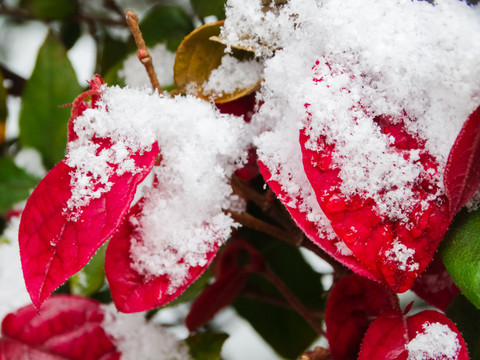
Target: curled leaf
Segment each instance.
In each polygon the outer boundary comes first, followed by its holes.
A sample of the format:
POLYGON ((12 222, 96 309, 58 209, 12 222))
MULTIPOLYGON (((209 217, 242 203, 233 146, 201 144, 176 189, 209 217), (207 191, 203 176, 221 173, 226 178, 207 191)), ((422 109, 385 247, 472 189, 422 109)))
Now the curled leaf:
POLYGON ((359 352, 362 340, 370 324, 376 317, 384 312, 392 310, 399 310, 398 298, 389 289, 383 285, 361 276, 353 274, 340 280, 334 287, 328 299, 325 316, 325 321, 327 329, 327 337, 330 347, 330 351, 334 359, 339 360, 356 360, 359 352))
MULTIPOLYGON (((217 36, 220 32, 223 21, 204 25, 196 29, 184 39, 178 48, 174 66, 174 80, 179 92, 194 92, 198 97, 208 101, 212 100, 216 103, 223 103, 232 101, 238 99, 254 92, 259 89, 261 80, 255 81, 251 84, 237 88, 231 92, 221 93, 212 92, 205 89, 205 84, 208 80, 213 70, 217 69, 222 64, 222 58, 229 56, 225 54, 226 46, 216 41, 211 40, 212 36, 217 36)), ((251 53, 243 52, 237 57, 251 57, 251 53)))
POLYGON ((455 215, 473 195, 478 189, 480 185, 480 105, 468 118, 461 129, 449 154, 445 170, 444 179, 444 183, 449 201, 449 208, 451 216, 455 215))

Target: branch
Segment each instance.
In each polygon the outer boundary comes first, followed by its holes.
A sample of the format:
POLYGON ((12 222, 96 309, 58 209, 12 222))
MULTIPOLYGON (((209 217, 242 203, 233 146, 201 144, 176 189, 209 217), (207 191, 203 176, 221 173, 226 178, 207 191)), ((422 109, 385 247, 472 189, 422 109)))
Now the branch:
POLYGON ((130 10, 126 12, 126 20, 131 32, 134 37, 138 49, 137 54, 139 59, 144 66, 146 70, 150 80, 152 86, 158 93, 162 92, 152 61, 152 59, 146 47, 143 37, 139 28, 138 17, 134 12, 130 10))

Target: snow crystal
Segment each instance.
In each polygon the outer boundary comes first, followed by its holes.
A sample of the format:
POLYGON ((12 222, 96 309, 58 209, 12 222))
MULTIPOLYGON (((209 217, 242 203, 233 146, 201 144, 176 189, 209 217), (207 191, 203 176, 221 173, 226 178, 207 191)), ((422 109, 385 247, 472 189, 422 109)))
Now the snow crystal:
POLYGON ((453 360, 457 359, 459 348, 459 341, 455 332, 451 330, 448 326, 440 323, 427 323, 423 324, 423 332, 418 334, 405 346, 408 351, 408 360, 423 360, 436 359, 453 360))
POLYGON ((8 225, 3 234, 3 237, 0 233, 0 289, 3 289, 0 292, 0 321, 9 313, 15 311, 20 307, 30 303, 30 297, 27 291, 24 283, 19 251, 18 238, 18 233, 20 217, 12 217, 9 221, 8 225))
POLYGON ((114 305, 102 305, 105 315, 102 325, 104 329, 113 339, 114 344, 121 353, 121 360, 161 360, 190 359, 187 345, 183 341, 179 341, 175 336, 169 333, 161 327, 146 321, 145 314, 141 313, 135 314, 123 314, 116 311, 114 305))
POLYGON ((393 242, 393 247, 385 253, 387 260, 392 261, 396 263, 398 268, 403 271, 414 271, 419 269, 419 264, 414 260, 415 250, 408 247, 401 243, 397 242, 393 242))
POLYGON ((234 57, 229 55, 222 56, 222 63, 215 69, 211 73, 208 80, 202 86, 205 95, 213 94, 218 95, 233 93, 235 90, 249 88, 261 79, 263 71, 263 67, 262 63, 254 59, 246 61, 240 61, 234 57))
MULTIPOLYGON (((162 87, 165 87, 173 84, 173 69, 175 58, 175 53, 170 52, 163 43, 159 43, 149 50, 158 80, 162 87)), ((136 53, 127 57, 123 64, 123 68, 118 72, 118 76, 124 79, 127 86, 139 88, 151 85, 143 64, 139 60, 136 53)))
POLYGON ((79 138, 69 143, 68 164, 76 169, 72 173, 72 196, 68 205, 79 209, 111 186, 109 180, 113 173, 120 175, 123 171, 134 172, 129 153, 148 151, 154 141, 158 142, 162 162, 152 170, 158 186, 144 187, 144 215, 136 219, 138 230, 132 240, 131 252, 133 268, 146 277, 169 274, 172 286, 166 291, 173 291, 182 284, 190 266, 206 265, 206 254, 228 238, 232 229, 237 226, 226 210, 232 207, 238 209, 240 203, 237 196, 233 196, 229 180, 234 171, 245 162, 251 137, 243 118, 222 114, 210 103, 190 96, 171 98, 145 90, 110 88, 106 87, 97 108, 87 110, 76 120, 75 125, 79 138), (92 140, 93 133, 98 138, 105 136, 113 145, 99 152, 92 140))

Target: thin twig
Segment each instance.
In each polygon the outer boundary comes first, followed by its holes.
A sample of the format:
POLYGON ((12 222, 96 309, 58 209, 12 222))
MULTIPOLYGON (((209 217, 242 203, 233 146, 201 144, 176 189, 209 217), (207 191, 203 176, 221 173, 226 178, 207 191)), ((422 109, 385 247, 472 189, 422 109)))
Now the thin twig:
POLYGON ((126 20, 131 32, 134 37, 138 49, 137 54, 139 59, 144 66, 146 70, 150 80, 152 87, 160 93, 162 92, 153 64, 152 59, 147 49, 142 35, 139 26, 138 17, 134 11, 130 10, 126 12, 126 20))
POLYGON ((234 220, 242 225, 270 235, 288 243, 295 246, 299 246, 300 244, 296 238, 290 236, 290 234, 279 228, 255 217, 248 213, 244 212, 239 212, 229 211, 230 214, 234 220))
POLYGON ((296 310, 312 328, 316 332, 320 335, 325 336, 326 335, 320 324, 312 316, 310 312, 298 299, 290 290, 284 283, 281 279, 276 276, 277 275, 267 268, 264 272, 260 273, 275 286, 285 298, 292 308, 296 310))

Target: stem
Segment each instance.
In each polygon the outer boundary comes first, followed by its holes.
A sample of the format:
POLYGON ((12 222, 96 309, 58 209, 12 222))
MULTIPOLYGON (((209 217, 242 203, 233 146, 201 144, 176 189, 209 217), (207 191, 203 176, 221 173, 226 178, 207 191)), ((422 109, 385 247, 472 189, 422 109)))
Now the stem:
POLYGON ((297 311, 305 320, 319 335, 326 336, 326 334, 319 323, 313 318, 310 312, 297 298, 283 282, 283 281, 274 274, 271 270, 267 268, 264 272, 260 273, 268 280, 277 288, 287 301, 293 309, 297 311))
MULTIPOLYGON (((242 292, 241 296, 253 300, 257 300, 274 305, 279 307, 291 309, 291 307, 288 302, 280 300, 281 299, 276 298, 251 290, 246 289, 242 292)), ((308 310, 309 313, 314 317, 321 320, 325 317, 324 312, 313 310, 308 310)))
POLYGON ((255 217, 248 213, 244 212, 237 212, 231 211, 229 212, 233 219, 242 225, 270 235, 288 243, 295 246, 300 246, 302 239, 298 240, 293 237, 288 233, 281 229, 266 222, 255 217))
POLYGON ((162 92, 153 64, 152 59, 147 49, 142 35, 139 26, 138 20, 138 16, 132 11, 130 10, 126 12, 126 20, 131 32, 134 37, 138 49, 137 54, 140 61, 144 66, 149 77, 153 89, 160 93, 162 92))

